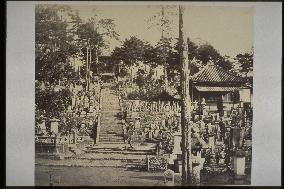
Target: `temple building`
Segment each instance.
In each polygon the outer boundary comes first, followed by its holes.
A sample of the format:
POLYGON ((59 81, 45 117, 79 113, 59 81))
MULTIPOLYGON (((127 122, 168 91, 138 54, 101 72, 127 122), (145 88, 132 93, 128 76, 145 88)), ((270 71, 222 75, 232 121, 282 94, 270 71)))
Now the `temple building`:
POLYGON ((210 112, 214 112, 218 110, 218 103, 223 105, 224 110, 228 110, 242 102, 246 105, 252 106, 251 101, 252 103, 252 88, 246 84, 246 79, 238 76, 230 72, 226 71, 212 63, 208 63, 205 67, 191 77, 190 84, 190 93, 192 101, 202 103, 206 106, 205 108, 210 112))

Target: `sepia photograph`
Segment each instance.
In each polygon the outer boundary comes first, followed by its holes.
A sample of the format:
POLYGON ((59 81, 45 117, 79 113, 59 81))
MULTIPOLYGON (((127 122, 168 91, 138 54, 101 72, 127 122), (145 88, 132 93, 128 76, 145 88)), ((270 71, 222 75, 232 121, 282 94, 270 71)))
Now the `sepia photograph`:
POLYGON ((254 41, 253 25, 254 11, 252 7, 168 5, 100 5, 40 4, 35 5, 35 164, 35 186, 179 186, 234 185, 251 185, 253 111, 254 41))

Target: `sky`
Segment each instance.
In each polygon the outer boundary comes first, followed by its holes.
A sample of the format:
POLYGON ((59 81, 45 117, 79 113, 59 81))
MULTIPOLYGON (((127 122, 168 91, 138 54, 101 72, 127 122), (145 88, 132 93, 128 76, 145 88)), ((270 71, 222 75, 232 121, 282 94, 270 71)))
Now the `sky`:
MULTIPOLYGON (((214 46, 219 51, 221 55, 226 55, 233 57, 240 53, 249 52, 253 46, 253 16, 254 12, 253 8, 247 7, 236 7, 212 6, 208 7, 202 6, 184 6, 184 25, 186 36, 196 43, 203 43, 207 42, 214 46)), ((78 10, 81 17, 86 20, 87 19, 94 15, 93 8, 98 16, 98 18, 108 18, 113 19, 116 26, 116 30, 120 36, 120 41, 110 40, 110 49, 105 53, 107 54, 111 52, 115 46, 120 46, 125 39, 134 36, 149 42, 154 45, 161 37, 161 31, 160 31, 153 27, 149 28, 150 24, 146 20, 162 11, 160 6, 130 5, 100 5, 94 6, 90 5, 86 6, 72 5, 73 8, 78 10)), ((169 16, 172 21, 172 26, 173 30, 171 34, 172 37, 177 38, 178 36, 178 7, 173 6, 165 10, 174 14, 169 16)))

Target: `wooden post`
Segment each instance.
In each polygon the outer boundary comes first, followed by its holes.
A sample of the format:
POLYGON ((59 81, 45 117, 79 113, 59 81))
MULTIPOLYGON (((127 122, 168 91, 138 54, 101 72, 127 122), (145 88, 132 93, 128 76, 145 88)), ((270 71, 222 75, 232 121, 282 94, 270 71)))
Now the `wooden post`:
POLYGON ((87 46, 86 50, 87 48, 87 54, 86 58, 87 56, 86 63, 86 75, 85 79, 86 83, 86 88, 85 89, 87 92, 88 84, 88 69, 89 65, 88 67, 89 62, 88 64, 89 58, 89 47, 87 46))
POLYGON ((184 7, 180 6, 179 6, 179 47, 180 63, 182 67, 181 80, 180 79, 182 89, 181 100, 182 100, 181 107, 181 122, 182 142, 181 146, 182 152, 182 185, 190 185, 191 183, 192 162, 191 161, 191 134, 190 125, 191 102, 189 90, 189 64, 187 47, 186 40, 184 37, 183 17, 184 7))
POLYGON ((164 73, 164 78, 165 88, 167 91, 168 85, 167 69, 166 54, 165 48, 164 33, 164 18, 165 20, 164 13, 164 6, 162 6, 162 26, 161 24, 162 28, 161 26, 162 30, 162 47, 163 55, 162 59, 163 57, 164 73))
POLYGON ((99 61, 98 48, 98 43, 95 48, 95 57, 96 57, 95 61, 95 65, 96 75, 98 72, 98 65, 99 61))
POLYGON ((88 68, 88 86, 87 84, 88 88, 87 88, 89 92, 90 84, 90 72, 92 57, 92 47, 90 47, 90 51, 89 55, 90 53, 90 58, 88 68))

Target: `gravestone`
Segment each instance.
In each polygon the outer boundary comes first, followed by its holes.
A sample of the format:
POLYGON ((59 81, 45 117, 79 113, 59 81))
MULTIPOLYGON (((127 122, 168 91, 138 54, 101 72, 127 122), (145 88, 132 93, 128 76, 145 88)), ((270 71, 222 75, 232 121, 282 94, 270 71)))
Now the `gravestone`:
POLYGON ((58 124, 59 120, 57 119, 53 119, 51 120, 50 121, 50 132, 52 132, 56 134, 58 133, 58 124))
POLYGON ((224 111, 224 113, 223 117, 226 117, 224 118, 228 117, 228 111, 224 111))
POLYGON ((209 143, 208 141, 208 147, 213 150, 215 149, 215 139, 214 135, 209 135, 208 139, 209 143))
POLYGON ((42 120, 42 122, 38 124, 38 127, 41 132, 46 133, 46 127, 45 120, 42 120))
POLYGON ((71 112, 72 110, 72 106, 69 105, 67 109, 68 112, 71 112))
POLYGON ((182 137, 181 132, 175 132, 174 135, 174 145, 172 153, 170 154, 169 163, 170 164, 174 164, 174 160, 176 160, 178 155, 182 154, 181 147, 181 143, 182 137))
POLYGON ((139 118, 136 118, 134 125, 135 130, 136 129, 140 129, 141 125, 140 120, 139 118))
POLYGON ((76 101, 75 97, 72 97, 71 102, 71 106, 74 107, 75 105, 75 101, 76 101))
POLYGON ((89 112, 92 113, 94 112, 94 107, 95 106, 91 105, 90 106, 89 112))

